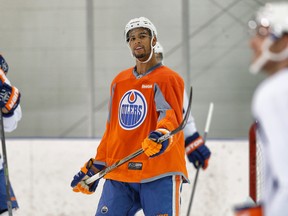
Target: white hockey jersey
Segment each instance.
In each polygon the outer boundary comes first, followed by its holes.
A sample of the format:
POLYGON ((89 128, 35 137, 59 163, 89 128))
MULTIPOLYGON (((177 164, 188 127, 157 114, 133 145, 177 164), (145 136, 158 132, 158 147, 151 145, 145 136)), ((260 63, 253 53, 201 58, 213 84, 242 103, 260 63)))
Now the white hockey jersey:
POLYGON ((264 161, 264 179, 265 185, 263 189, 263 199, 265 215, 274 216, 281 216, 288 215, 288 171, 287 167, 288 161, 288 69, 286 69, 279 71, 262 82, 255 92, 252 104, 252 113, 259 126, 257 131, 260 142, 262 145, 264 161))

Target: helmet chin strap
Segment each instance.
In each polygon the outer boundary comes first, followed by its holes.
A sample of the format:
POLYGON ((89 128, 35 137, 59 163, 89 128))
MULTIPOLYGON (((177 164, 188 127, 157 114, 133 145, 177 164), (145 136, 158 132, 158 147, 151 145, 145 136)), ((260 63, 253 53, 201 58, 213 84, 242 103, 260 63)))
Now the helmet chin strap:
POLYGON ((263 43, 262 48, 262 53, 258 59, 253 63, 251 65, 249 69, 252 74, 257 74, 263 67, 266 63, 266 62, 270 60, 278 62, 281 61, 286 60, 284 59, 288 58, 288 47, 287 47, 282 51, 279 53, 272 53, 269 49, 274 42, 275 42, 275 38, 271 36, 269 37, 267 37, 263 43))

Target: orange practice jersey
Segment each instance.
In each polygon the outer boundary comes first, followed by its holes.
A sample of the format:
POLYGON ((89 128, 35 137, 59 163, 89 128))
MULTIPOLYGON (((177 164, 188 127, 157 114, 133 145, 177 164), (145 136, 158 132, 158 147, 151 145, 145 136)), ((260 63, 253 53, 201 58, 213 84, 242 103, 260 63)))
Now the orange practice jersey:
MULTIPOLYGON (((106 130, 97 149, 96 159, 97 163, 103 164, 109 166, 121 159, 140 149, 142 141, 153 131, 157 128, 165 128, 171 131, 180 125, 183 118, 183 103, 184 81, 178 74, 167 67, 162 65, 159 65, 143 76, 138 77, 133 73, 134 67, 123 71, 116 76, 111 85, 110 94, 109 114, 106 126, 106 130)), ((150 158, 143 153, 130 161, 122 165, 111 172, 105 175, 105 178, 125 182, 148 182, 169 175, 182 175, 187 181, 187 174, 185 158, 184 139, 183 132, 180 132, 173 136, 173 140, 169 145, 165 152, 158 156, 150 158)))

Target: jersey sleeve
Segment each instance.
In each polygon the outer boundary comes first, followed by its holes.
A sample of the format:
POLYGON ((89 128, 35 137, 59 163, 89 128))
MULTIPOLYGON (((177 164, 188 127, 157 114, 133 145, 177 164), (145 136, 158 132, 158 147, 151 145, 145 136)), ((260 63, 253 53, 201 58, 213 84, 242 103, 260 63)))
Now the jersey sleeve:
MULTIPOLYGON (((177 128, 182 121, 183 119, 183 111, 182 113, 183 105, 183 98, 184 86, 182 80, 174 80, 174 84, 172 81, 172 88, 163 87, 156 84, 154 89, 155 93, 155 99, 156 109, 159 114, 158 122, 156 128, 164 128, 170 131, 171 131, 177 128)), ((166 151, 167 153, 179 140, 179 134, 175 134, 171 140, 170 138, 170 143, 166 151)))
POLYGON ((10 132, 14 131, 17 127, 18 126, 18 122, 21 120, 22 116, 22 111, 20 105, 18 105, 18 106, 15 110, 13 115, 9 117, 3 117, 4 131, 6 132, 10 132))
POLYGON ((155 100, 156 109, 159 114, 157 126, 156 128, 164 128, 170 131, 174 129, 177 125, 177 121, 175 117, 175 113, 173 109, 170 105, 166 100, 164 93, 163 93, 158 85, 155 85, 154 92, 155 90, 154 102, 155 100))
POLYGON ((108 146, 107 147, 108 138, 110 134, 110 123, 112 111, 111 111, 113 95, 114 94, 114 90, 116 86, 116 83, 115 85, 113 81, 110 88, 110 98, 108 106, 108 116, 106 122, 106 128, 101 140, 97 148, 96 155, 95 154, 96 163, 105 166, 107 166, 106 156, 107 156, 106 154, 108 146))
MULTIPOLYGON (((7 117, 3 117, 4 131, 6 132, 10 132, 14 131, 17 127, 18 126, 18 122, 20 121, 22 117, 22 112, 21 107, 19 104, 18 106, 15 110, 12 116, 7 117)), ((4 82, 10 85, 11 85, 10 81, 8 79, 5 74, 3 70, 0 70, 0 79, 4 82)))

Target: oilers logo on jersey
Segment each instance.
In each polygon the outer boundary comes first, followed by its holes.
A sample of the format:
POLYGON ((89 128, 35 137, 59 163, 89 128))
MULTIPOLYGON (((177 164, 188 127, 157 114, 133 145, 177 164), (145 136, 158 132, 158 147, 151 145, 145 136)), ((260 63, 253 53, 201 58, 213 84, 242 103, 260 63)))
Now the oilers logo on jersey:
POLYGON ((119 108, 119 123, 122 128, 126 130, 130 130, 134 129, 138 127, 142 124, 145 119, 147 112, 147 104, 145 98, 141 92, 137 90, 133 89, 128 91, 123 95, 123 96, 120 101, 119 108))

